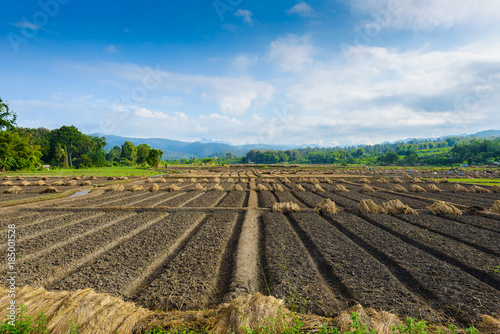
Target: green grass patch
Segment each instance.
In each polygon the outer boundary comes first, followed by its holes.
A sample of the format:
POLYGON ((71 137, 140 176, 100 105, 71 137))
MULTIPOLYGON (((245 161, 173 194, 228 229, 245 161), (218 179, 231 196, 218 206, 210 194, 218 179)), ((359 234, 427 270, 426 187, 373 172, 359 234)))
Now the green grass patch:
POLYGON ((471 179, 453 178, 449 178, 447 179, 451 182, 463 183, 468 184, 487 185, 491 186, 494 185, 499 185, 500 183, 500 179, 471 179))
POLYGON ((119 176, 135 177, 143 175, 155 175, 161 173, 159 172, 148 168, 130 167, 103 167, 99 168, 71 169, 56 169, 48 171, 28 171, 8 172, 0 174, 0 176, 7 175, 10 177, 24 176, 22 177, 41 177, 45 176, 50 177, 62 177, 75 175, 89 177, 87 176, 105 177, 112 176, 121 177, 119 176))

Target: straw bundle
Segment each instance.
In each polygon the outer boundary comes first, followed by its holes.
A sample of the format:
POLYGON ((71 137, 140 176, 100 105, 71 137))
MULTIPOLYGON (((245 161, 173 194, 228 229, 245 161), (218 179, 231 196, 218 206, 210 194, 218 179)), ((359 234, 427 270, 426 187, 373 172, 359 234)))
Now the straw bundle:
POLYGON ((149 187, 148 191, 153 192, 155 192, 159 191, 160 187, 158 184, 155 183, 149 187))
POLYGON ((280 192, 284 191, 284 190, 281 184, 276 183, 272 185, 272 190, 275 192, 280 192))
POLYGON ((2 186, 11 186, 14 184, 10 181, 6 181, 2 183, 2 186))
POLYGON ((314 212, 318 214, 337 213, 338 211, 335 202, 334 202, 327 198, 325 198, 319 203, 315 206, 314 212))
POLYGON ((387 211, 388 214, 418 214, 418 212, 407 205, 401 202, 401 201, 397 199, 395 200, 391 200, 382 204, 383 208, 387 211))
POLYGON ((369 179, 365 178, 363 178, 359 180, 359 182, 369 184, 371 183, 369 179))
POLYGON ((324 192, 325 190, 318 184, 314 184, 314 186, 313 186, 311 191, 314 192, 324 192))
POLYGON ((395 184, 393 190, 397 192, 404 193, 408 193, 408 190, 399 184, 395 184))
POLYGON ((172 185, 169 185, 166 189, 167 192, 181 191, 181 188, 174 184, 170 184, 172 185))
POLYGON ((65 184, 65 186, 76 186, 76 181, 74 180, 69 180, 71 181, 67 181, 65 184))
POLYGON ((192 183, 196 183, 197 181, 197 179, 195 178, 191 178, 190 181, 192 183))
POLYGON ((123 185, 120 184, 116 184, 109 187, 105 188, 105 191, 108 192, 117 192, 124 191, 125 189, 123 185))
POLYGON ((256 186, 255 190, 258 191, 266 191, 270 190, 263 184, 261 183, 257 185, 256 186))
POLYGON ((143 191, 144 188, 142 187, 144 186, 134 185, 133 186, 128 189, 128 190, 132 192, 143 191))
POLYGON ((55 187, 49 186, 51 187, 48 187, 41 192, 43 193, 57 193, 58 191, 55 187))
POLYGON ((376 181, 379 183, 383 184, 387 184, 390 182, 385 178, 380 178, 376 181))
POLYGON ((471 186, 470 192, 477 193, 491 193, 491 190, 487 189, 486 188, 475 185, 472 188, 471 186))
POLYGON ((365 199, 360 202, 358 207, 362 213, 386 213, 386 211, 383 207, 376 204, 376 203, 369 199, 365 199))
POLYGON ((372 187, 366 184, 363 184, 361 191, 361 192, 366 193, 374 193, 375 191, 372 187))
POLYGON ((50 185, 53 186, 60 186, 64 185, 64 182, 61 180, 59 180, 54 182, 50 185))
POLYGON ((499 214, 500 214, 500 200, 496 200, 492 207, 491 207, 489 211, 499 214))
POLYGON ((442 183, 449 183, 449 180, 444 177, 443 177, 437 182, 442 183))
POLYGON ((243 191, 243 189, 241 185, 237 184, 233 187, 234 192, 235 191, 243 191))
POLYGON ((5 191, 5 193, 14 194, 18 194, 23 190, 19 187, 15 186, 5 191))
POLYGON ((20 186, 31 186, 31 183, 27 181, 22 181, 20 184, 20 186))
POLYGON ((176 183, 184 183, 184 179, 180 178, 176 180, 176 183))
POLYGON ((461 185, 459 184, 454 184, 452 187, 452 191, 456 193, 463 192, 469 192, 469 190, 461 185))
POLYGON ((93 176, 91 176, 90 175, 89 180, 97 180, 97 177, 93 176))
POLYGON ((410 186, 410 190, 413 192, 421 193, 426 192, 428 192, 425 189, 418 185, 414 184, 410 186))
POLYGON ((432 214, 437 215, 447 215, 445 214, 452 215, 462 215, 462 211, 457 208, 451 204, 443 201, 438 201, 433 204, 426 209, 430 210, 432 214))
POLYGON ((272 211, 275 212, 287 213, 300 212, 301 210, 300 206, 298 204, 291 202, 281 202, 279 203, 275 203, 272 208, 272 211))
POLYGON ((500 186, 498 185, 493 185, 492 188, 493 192, 498 193, 500 193, 500 186))
MULTIPOLYGON (((220 183, 221 181, 219 177, 214 177, 213 180, 214 183, 220 183)), ((204 182, 203 180, 202 182, 204 182)), ((208 183, 208 180, 207 181, 208 183)))
POLYGON ((337 184, 334 189, 333 191, 336 192, 349 192, 349 190, 344 186, 340 184, 337 184))
POLYGON ((224 191, 224 189, 220 184, 216 184, 209 190, 214 191, 224 191))
POLYGON ((437 193, 443 191, 434 184, 432 183, 426 186, 426 190, 429 192, 434 193, 437 193))
POLYGON ((293 191, 298 192, 303 192, 306 190, 299 184, 294 184, 293 189, 293 191))
POLYGON ((93 183, 89 180, 83 182, 82 181, 81 186, 91 186, 92 184, 93 183))
POLYGON ((395 177, 392 179, 393 183, 399 184, 403 184, 404 183, 403 180, 402 180, 399 178, 397 177, 395 177))
POLYGON ((39 180, 35 182, 34 185, 37 186, 43 186, 47 184, 42 180, 39 180))
POLYGON ((314 184, 318 184, 320 183, 318 179, 314 178, 310 178, 309 181, 309 183, 314 184))

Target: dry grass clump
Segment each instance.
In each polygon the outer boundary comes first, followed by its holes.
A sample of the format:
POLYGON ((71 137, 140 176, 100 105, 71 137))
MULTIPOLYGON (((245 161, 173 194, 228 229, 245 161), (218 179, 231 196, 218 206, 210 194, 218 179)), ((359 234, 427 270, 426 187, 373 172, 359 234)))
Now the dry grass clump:
POLYGON ((300 183, 306 183, 307 181, 308 180, 302 177, 301 177, 299 178, 298 178, 297 182, 300 183))
POLYGON ((379 183, 383 184, 387 184, 390 182, 385 178, 380 178, 376 181, 379 183))
POLYGON ((65 183, 61 180, 59 180, 54 182, 50 185, 53 186, 63 186, 64 184, 65 183))
POLYGON ((144 188, 142 187, 144 186, 134 185, 128 189, 129 191, 134 192, 143 191, 144 188))
POLYGON ((445 214, 452 215, 462 215, 462 211, 457 208, 451 204, 443 201, 436 201, 436 202, 431 205, 432 206, 426 207, 435 215, 447 215, 445 214))
POLYGON ((371 183, 369 179, 365 178, 363 178, 359 180, 359 182, 368 184, 371 183))
POLYGON ((471 186, 470 192, 477 193, 491 193, 491 190, 490 190, 486 188, 475 185, 472 188, 471 186))
POLYGON ((402 180, 399 178, 397 177, 395 177, 392 179, 393 183, 399 184, 403 184, 404 183, 403 180, 402 180))
POLYGON ((50 180, 49 179, 49 177, 45 176, 44 176, 40 179, 44 181, 50 180))
POLYGON ((291 202, 281 202, 279 203, 275 203, 272 208, 272 211, 275 212, 287 213, 300 212, 301 210, 300 206, 298 204, 291 202))
POLYGON ((34 185, 37 186, 43 186, 47 184, 42 180, 39 180, 35 182, 34 185))
POLYGON ((9 180, 9 176, 5 176, 4 175, 3 180, 9 180))
POLYGON ((174 184, 170 184, 172 185, 169 185, 166 189, 167 192, 181 191, 181 188, 174 184))
POLYGON ((5 190, 5 193, 13 194, 17 194, 21 192, 23 190, 19 187, 15 186, 7 190, 5 190))
POLYGON ((167 183, 167 180, 164 178, 160 178, 159 182, 162 183, 167 183))
POLYGON ((361 191, 361 192, 366 193, 374 193, 375 191, 372 187, 366 184, 363 184, 361 191))
POLYGON ((261 184, 257 184, 255 188, 256 191, 267 191, 269 190, 265 185, 260 183, 261 184))
POLYGON ((454 184, 452 187, 452 191, 457 193, 462 192, 468 192, 470 191, 466 188, 459 184, 454 184))
POLYGON ((318 184, 314 184, 311 191, 314 192, 324 192, 325 190, 318 184))
POLYGON ((500 200, 496 200, 492 207, 491 207, 489 211, 499 214, 500 214, 500 200))
POLYGON ((410 191, 419 193, 428 192, 425 189, 418 185, 414 184, 410 186, 410 191))
POLYGON ((395 200, 391 200, 382 204, 383 208, 387 211, 388 214, 418 214, 418 212, 407 205, 401 202, 401 201, 397 199, 395 200))
POLYGON ((22 181, 20 184, 20 186, 31 186, 31 183, 27 181, 22 181))
POLYGON ((156 183, 152 184, 149 188, 148 191, 152 192, 156 192, 160 190, 160 186, 157 184, 156 183))
POLYGON ((347 181, 345 179, 341 178, 337 179, 337 182, 342 183, 347 183, 347 181))
POLYGON ((41 192, 44 193, 56 193, 59 191, 54 187, 51 186, 46 188, 41 192))
POLYGON ((76 186, 76 181, 74 180, 69 180, 71 181, 67 181, 65 184, 65 186, 76 186))
POLYGON ((89 180, 83 182, 82 181, 81 186, 91 186, 92 184, 93 183, 89 180))
POLYGON ((2 186, 11 186, 14 184, 10 181, 6 181, 2 183, 2 186))
POLYGON ((116 180, 116 177, 112 176, 111 176, 106 179, 110 180, 116 180))
POLYGON ((373 332, 381 334, 389 334, 394 333, 393 328, 394 325, 399 326, 403 324, 401 320, 394 314, 384 311, 376 311, 370 308, 363 308, 361 305, 357 304, 347 311, 343 311, 340 315, 334 318, 334 325, 340 329, 341 333, 346 333, 351 332, 353 323, 351 314, 355 312, 357 313, 362 323, 366 325, 368 332, 373 333, 373 332))
POLYGON ((395 184, 393 188, 394 191, 402 193, 408 193, 408 190, 399 184, 395 184))
POLYGON ((20 180, 24 180, 24 178, 20 176, 16 176, 18 177, 15 179, 20 180))
POLYGON ((197 181, 197 179, 195 178, 191 178, 190 181, 192 183, 196 183, 197 181))
POLYGON ((437 183, 437 182, 434 178, 430 178, 428 181, 428 183, 437 183))
POLYGON ((145 181, 145 183, 153 183, 153 179, 151 178, 147 178, 145 181))
POLYGON ((198 183, 197 182, 194 186, 194 190, 197 191, 206 191, 207 189, 200 184, 198 183))
POLYGON ((78 176, 72 176, 72 178, 71 176, 72 180, 79 180, 82 178, 78 176))
MULTIPOLYGON (((204 178, 198 181, 201 183, 207 183, 211 182, 206 178, 204 178)), ((221 182, 220 181, 220 178, 219 181, 220 182, 215 182, 217 183, 221 182)), ((215 178, 214 180, 217 179, 219 178, 215 178)))
POLYGON ((284 177, 286 178, 283 178, 282 182, 285 183, 291 183, 291 182, 288 178, 284 177))
POLYGON ((414 178, 412 179, 414 183, 424 183, 424 181, 418 178, 414 178))
POLYGON ((229 178, 228 177, 227 182, 232 183, 236 182, 235 181, 233 178, 229 178))
POLYGON ((183 183, 184 181, 184 179, 180 178, 176 180, 176 183, 183 183))
POLYGON ((97 180, 97 177, 93 176, 91 176, 90 175, 89 180, 97 180))
POLYGON ((334 189, 333 191, 336 192, 349 192, 349 191, 344 185, 338 184, 337 184, 334 189))
POLYGON ((117 179, 119 180, 128 180, 128 177, 124 176, 122 176, 117 179))
MULTIPOLYGON (((214 183, 220 183, 221 181, 219 177, 214 177, 213 180, 214 183)), ((208 182, 208 181, 209 180, 205 179, 203 180, 207 180, 206 182, 209 183, 208 182)), ((202 182, 205 182, 205 181, 202 180, 202 182)))
POLYGON ((500 319, 496 319, 491 316, 487 315, 483 315, 482 317, 482 321, 479 327, 479 329, 481 333, 493 333, 497 334, 500 333, 500 319))
POLYGON ((320 183, 318 179, 314 178, 310 178, 309 181, 309 183, 314 184, 318 184, 320 183))
POLYGON ((275 192, 280 192, 284 191, 284 190, 281 184, 277 183, 276 183, 272 185, 272 190, 275 192))
POLYGON ((324 182, 329 184, 333 184, 333 181, 332 180, 328 178, 324 178, 324 182))
POLYGON ((498 185, 493 185, 492 187, 492 191, 496 193, 500 193, 500 186, 498 185))
POLYGON ((426 190, 429 192, 433 193, 437 193, 443 191, 440 188, 435 185, 436 184, 431 183, 426 186, 426 190))
POLYGON ((314 212, 318 214, 337 213, 338 211, 335 202, 334 202, 327 198, 325 198, 319 203, 315 206, 314 212))
POLYGON ((442 183, 449 183, 449 180, 444 177, 443 177, 437 182, 442 183))
POLYGON ((386 213, 386 209, 383 207, 378 205, 370 199, 364 199, 359 203, 358 207, 361 212, 366 214, 367 213, 386 213))
POLYGON ((237 184, 233 187, 234 192, 235 191, 243 191, 243 189, 241 185, 237 184))
POLYGON ((117 192, 124 191, 125 189, 123 185, 119 184, 114 184, 116 185, 112 185, 109 187, 105 188, 105 191, 108 192, 117 192))
POLYGON ((224 191, 224 189, 220 184, 216 184, 209 190, 214 191, 224 191))
POLYGON ((301 186, 303 185, 298 184, 294 184, 293 189, 293 191, 298 192, 303 192, 306 190, 301 186))

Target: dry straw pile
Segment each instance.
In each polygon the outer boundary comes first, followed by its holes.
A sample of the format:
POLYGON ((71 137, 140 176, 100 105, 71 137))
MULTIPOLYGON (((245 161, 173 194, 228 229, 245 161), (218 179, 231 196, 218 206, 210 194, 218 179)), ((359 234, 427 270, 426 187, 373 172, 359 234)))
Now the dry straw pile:
POLYGON ((59 180, 54 182, 50 185, 53 186, 63 186, 64 184, 65 183, 61 180, 59 180))
POLYGON ((486 188, 475 185, 472 188, 471 186, 470 192, 477 193, 491 193, 491 190, 487 189, 486 188))
POLYGON ((172 185, 169 185, 166 189, 167 192, 181 191, 181 188, 174 184, 170 184, 172 185))
POLYGON ((369 199, 364 199, 359 203, 358 207, 361 212, 366 214, 367 213, 386 213, 386 212, 385 208, 376 204, 376 203, 369 199))
POLYGON ((88 180, 83 182, 82 181, 81 186, 91 186, 92 184, 92 182, 88 180))
POLYGON ((65 186, 76 186, 76 184, 77 184, 75 180, 69 180, 71 181, 67 181, 65 184, 65 186))
POLYGON ((156 192, 160 190, 160 186, 157 184, 155 183, 149 187, 148 191, 152 192, 156 192))
POLYGON ((401 201, 397 199, 395 200, 391 200, 382 204, 383 208, 385 209, 388 214, 418 214, 418 212, 407 205, 401 202, 401 201))
POLYGON ((410 186, 410 190, 413 192, 421 193, 426 192, 428 192, 425 189, 418 185, 414 184, 410 186))
POLYGON ((310 178, 309 181, 309 183, 314 184, 318 184, 320 183, 318 179, 314 178, 310 178))
POLYGON ((449 180, 444 177, 443 177, 437 182, 442 183, 449 183, 449 180))
POLYGON ((336 192, 349 192, 349 190, 344 186, 340 184, 337 184, 334 189, 333 191, 336 192))
POLYGON ((4 175, 3 180, 9 180, 9 176, 5 176, 4 175))
POLYGON ((500 193, 500 186, 498 185, 493 185, 492 188, 493 192, 498 193, 500 193))
POLYGON ((41 192, 44 193, 56 193, 59 191, 54 187, 51 186, 46 188, 41 192))
POLYGON ((13 183, 10 181, 6 181, 2 183, 2 186, 13 186, 13 183))
POLYGON ((324 178, 324 182, 329 184, 333 184, 333 181, 332 180, 328 178, 324 178))
MULTIPOLYGON (((221 182, 219 177, 214 177, 213 180, 214 183, 220 183, 221 182)), ((206 183, 207 181, 208 183, 208 179, 207 179, 203 179, 206 180, 207 180, 206 183)))
POLYGON ((303 192, 306 190, 301 186, 303 185, 298 184, 294 184, 293 189, 293 191, 298 192, 303 192))
POLYGON ((23 190, 19 187, 15 186, 7 190, 5 190, 5 193, 13 194, 17 194, 21 192, 23 190))
POLYGON ((404 183, 403 180, 402 180, 399 178, 397 177, 395 177, 392 179, 393 183, 399 184, 403 184, 404 183))
POLYGON ((144 186, 134 185, 128 189, 129 191, 134 192, 143 191, 144 188, 142 187, 144 186))
POLYGON ((275 212, 287 213, 300 212, 301 210, 300 206, 298 204, 291 202, 281 202, 279 203, 275 203, 272 208, 272 211, 275 212))
POLYGON ((264 184, 260 183, 256 185, 255 190, 258 191, 268 191, 269 189, 264 184))
POLYGON ((39 180, 35 182, 34 185, 37 186, 43 186, 47 184, 42 180, 39 180))
POLYGON ((432 183, 426 186, 426 190, 429 192, 434 193, 437 193, 443 191, 434 184, 432 183))
POLYGON ((236 182, 235 181, 233 178, 229 178, 228 177, 227 182, 232 183, 236 182))
POLYGON ((341 178, 337 179, 337 182, 342 183, 347 183, 347 181, 345 179, 341 178))
POLYGON ((196 183, 197 181, 197 179, 195 178, 191 178, 190 181, 192 183, 196 183))
POLYGON ((224 191, 224 189, 220 184, 216 184, 209 190, 214 191, 224 191))
POLYGON ((325 190, 318 184, 314 184, 314 186, 312 188, 312 192, 324 192, 325 190))
POLYGON ((194 190, 197 191, 206 191, 207 189, 200 184, 198 183, 197 182, 194 186, 194 190))
POLYGON ((359 182, 368 184, 371 183, 369 179, 365 178, 363 178, 359 180, 359 182))
POLYGON ((500 214, 500 200, 496 200, 492 207, 491 207, 489 211, 499 214, 500 214))
POLYGON ((321 201, 321 202, 317 204, 314 210, 315 213, 319 214, 336 213, 338 212, 335 202, 331 201, 330 199, 326 198, 321 201))
POLYGON ((461 185, 459 184, 454 184, 452 187, 452 191, 456 193, 463 192, 469 192, 469 190, 461 185))
POLYGON ((31 186, 31 183, 27 181, 22 181, 20 184, 20 186, 31 186))
POLYGON ((175 181, 178 183, 184 183, 184 179, 180 178, 175 181))
POLYGON ((361 192, 366 193, 374 193, 375 191, 372 187, 366 184, 363 184, 361 191, 361 192))
POLYGON ((20 180, 24 180, 24 178, 20 176, 16 176, 18 177, 15 179, 20 180))
POLYGON ((93 176, 91 176, 90 175, 89 180, 97 180, 97 177, 93 176))
POLYGON ((431 205, 431 206, 427 207, 431 212, 432 214, 437 215, 462 215, 462 211, 457 208, 451 204, 443 201, 438 201, 431 205))
POLYGON ((272 185, 272 188, 274 192, 283 192, 284 190, 281 184, 276 183, 272 185))
POLYGON ((124 176, 120 176, 122 177, 118 177, 118 180, 128 180, 128 177, 124 176))
POLYGON ((395 184, 393 190, 397 192, 404 193, 408 193, 408 190, 399 184, 395 184))
POLYGON ((383 184, 387 184, 390 182, 385 178, 380 178, 376 181, 379 183, 383 184))
POLYGON ((241 185, 237 184, 233 187, 234 192, 235 191, 243 191, 243 189, 241 185))
POLYGON ((124 186, 120 184, 116 184, 106 188, 105 187, 105 191, 108 192, 120 192, 125 190, 124 186))

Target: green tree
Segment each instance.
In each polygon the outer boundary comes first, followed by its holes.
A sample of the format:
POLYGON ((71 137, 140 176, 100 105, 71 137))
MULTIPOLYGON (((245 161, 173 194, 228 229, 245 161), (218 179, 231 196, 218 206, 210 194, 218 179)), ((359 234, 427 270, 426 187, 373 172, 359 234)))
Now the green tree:
POLYGON ((231 160, 233 157, 233 153, 229 152, 226 153, 226 158, 227 160, 231 160))
POLYGON ((137 148, 137 163, 141 164, 144 162, 146 162, 150 149, 149 145, 145 144, 140 144, 137 148))
POLYGON ((127 160, 132 163, 136 161, 137 157, 137 148, 134 144, 129 141, 126 141, 122 146, 121 150, 121 154, 120 158, 123 159, 127 160))
POLYGON ((387 152, 378 158, 378 160, 384 163, 389 164, 395 164, 399 159, 399 157, 397 153, 391 151, 387 152))
MULTIPOLYGON (((78 153, 79 149, 79 145, 82 145, 83 135, 75 126, 62 126, 62 127, 51 132, 51 147, 55 148, 59 144, 63 144, 66 149, 67 153, 69 166, 72 167, 73 165, 73 158, 75 157, 75 153, 78 153)), ((51 155, 54 156, 54 154, 51 155)))
POLYGON ((14 127, 16 123, 16 119, 17 117, 15 113, 11 111, 10 110, 7 103, 5 102, 0 98, 0 130, 6 129, 7 130, 12 130, 14 127))
POLYGON ((160 162, 160 158, 162 157, 163 153, 161 150, 155 149, 151 149, 148 154, 146 161, 150 166, 155 167, 157 168, 160 162))
POLYGON ((19 170, 21 169, 38 167, 40 163, 39 158, 41 157, 40 146, 36 145, 30 145, 29 138, 23 137, 17 133, 8 131, 0 131, 0 171, 11 170, 19 170))

